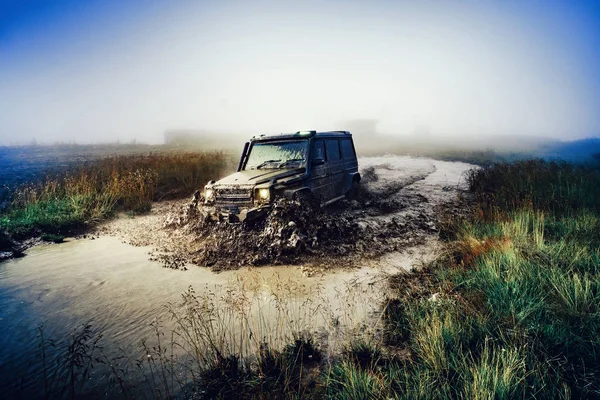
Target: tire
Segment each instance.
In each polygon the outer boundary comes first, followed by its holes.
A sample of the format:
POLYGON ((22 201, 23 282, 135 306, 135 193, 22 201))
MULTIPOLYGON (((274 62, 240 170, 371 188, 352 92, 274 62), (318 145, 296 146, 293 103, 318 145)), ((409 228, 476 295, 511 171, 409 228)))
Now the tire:
POLYGON ((298 201, 302 206, 308 206, 314 208, 318 207, 320 204, 319 200, 313 193, 308 190, 304 190, 294 193, 294 197, 293 195, 294 200, 298 201))

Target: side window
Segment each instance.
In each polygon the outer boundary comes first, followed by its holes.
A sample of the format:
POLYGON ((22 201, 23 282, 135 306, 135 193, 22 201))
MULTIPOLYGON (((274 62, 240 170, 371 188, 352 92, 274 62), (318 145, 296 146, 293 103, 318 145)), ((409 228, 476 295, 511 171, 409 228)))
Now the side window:
POLYGON ((319 140, 315 142, 314 147, 312 158, 314 160, 319 158, 325 160, 325 145, 324 141, 320 140, 319 140))
POLYGON ((337 139, 327 139, 326 142, 327 157, 328 161, 335 161, 340 160, 340 155, 339 144, 337 139))
POLYGON ((353 145, 351 140, 345 139, 347 140, 341 140, 341 144, 342 156, 345 159, 351 159, 355 158, 355 154, 353 145))

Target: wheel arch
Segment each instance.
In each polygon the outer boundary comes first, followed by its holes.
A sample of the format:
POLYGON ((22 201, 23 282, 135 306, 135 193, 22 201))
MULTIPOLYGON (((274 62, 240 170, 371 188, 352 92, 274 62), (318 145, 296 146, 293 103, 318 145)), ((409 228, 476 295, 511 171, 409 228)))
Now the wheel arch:
POLYGON ((357 183, 361 181, 362 177, 361 179, 360 173, 356 172, 352 172, 347 174, 344 180, 343 189, 343 194, 344 194, 351 190, 353 185, 353 183, 357 183))

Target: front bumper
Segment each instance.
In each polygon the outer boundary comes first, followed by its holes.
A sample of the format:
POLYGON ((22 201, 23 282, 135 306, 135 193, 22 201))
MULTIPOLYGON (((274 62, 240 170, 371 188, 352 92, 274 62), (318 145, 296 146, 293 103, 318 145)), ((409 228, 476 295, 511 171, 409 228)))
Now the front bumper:
POLYGON ((206 219, 214 221, 222 221, 234 223, 238 222, 249 221, 265 216, 272 207, 268 204, 251 208, 239 207, 235 206, 229 207, 203 206, 201 211, 204 215, 206 219))

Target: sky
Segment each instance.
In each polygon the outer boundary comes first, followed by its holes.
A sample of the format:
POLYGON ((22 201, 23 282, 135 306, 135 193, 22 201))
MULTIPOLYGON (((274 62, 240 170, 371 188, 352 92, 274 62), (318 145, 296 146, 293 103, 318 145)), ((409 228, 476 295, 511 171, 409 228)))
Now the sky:
POLYGON ((92 143, 119 141, 161 142, 165 131, 177 129, 248 133, 346 129, 356 120, 375 120, 378 132, 397 135, 434 135, 447 138, 494 135, 525 135, 569 139, 600 135, 600 1, 406 1, 310 1, 68 0, 56 1, 0 0, 0 144, 71 142, 92 143))

